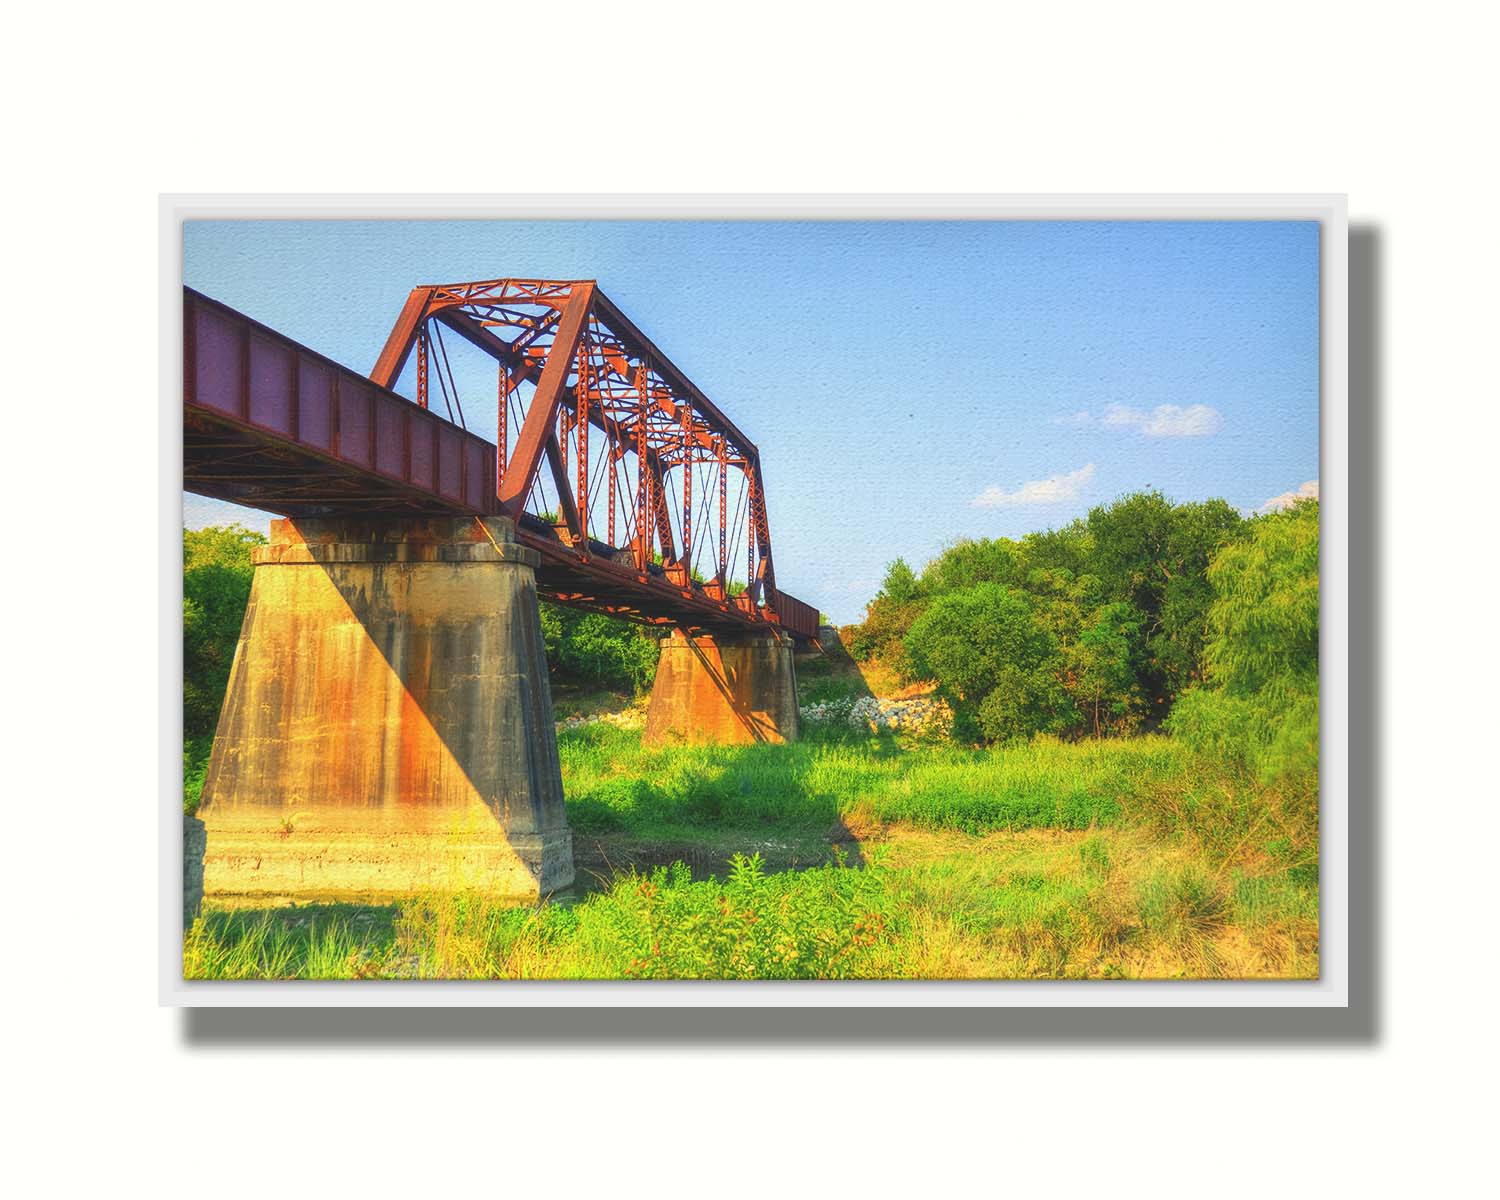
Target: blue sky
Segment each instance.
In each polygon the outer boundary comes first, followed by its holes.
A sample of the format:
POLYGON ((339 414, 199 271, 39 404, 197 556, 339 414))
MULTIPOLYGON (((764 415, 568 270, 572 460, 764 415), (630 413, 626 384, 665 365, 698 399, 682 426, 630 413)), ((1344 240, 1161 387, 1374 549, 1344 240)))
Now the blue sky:
MULTIPOLYGON (((892 559, 903 555, 916 569, 956 539, 1015 535, 1063 524, 1118 495, 1153 486, 1178 501, 1219 496, 1247 511, 1316 485, 1318 465, 1318 230, 1312 222, 351 222, 189 222, 185 232, 183 281, 351 367, 368 372, 412 285, 498 277, 592 278, 761 449, 779 584, 843 623, 857 619, 892 559)), ((188 495, 184 515, 190 526, 237 520, 264 529, 265 515, 188 495)), ((491 430, 494 405, 466 399, 470 427, 491 430)))

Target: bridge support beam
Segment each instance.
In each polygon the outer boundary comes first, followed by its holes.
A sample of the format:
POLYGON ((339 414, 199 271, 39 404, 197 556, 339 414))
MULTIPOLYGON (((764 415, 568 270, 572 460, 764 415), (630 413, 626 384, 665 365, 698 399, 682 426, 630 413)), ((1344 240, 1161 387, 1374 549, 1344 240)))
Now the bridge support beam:
POLYGON ((723 634, 692 636, 676 630, 664 641, 647 713, 644 740, 649 745, 676 741, 739 744, 796 740, 800 730, 792 638, 782 633, 770 630, 747 635, 723 634))
POLYGON ((536 552, 516 544, 512 522, 497 518, 374 519, 302 518, 273 521, 270 545, 256 549, 252 590, 198 810, 208 832, 203 885, 207 897, 261 902, 376 898, 425 891, 476 890, 504 897, 533 898, 570 884, 574 875, 535 584, 536 552))

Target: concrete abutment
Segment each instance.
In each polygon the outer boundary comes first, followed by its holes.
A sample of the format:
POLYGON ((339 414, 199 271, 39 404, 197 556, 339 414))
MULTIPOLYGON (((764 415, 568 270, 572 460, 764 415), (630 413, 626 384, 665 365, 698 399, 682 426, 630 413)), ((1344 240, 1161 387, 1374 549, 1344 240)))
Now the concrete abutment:
POLYGON ((264 902, 365 899, 427 891, 474 890, 512 898, 535 898, 571 884, 574 874, 535 583, 536 552, 517 544, 509 520, 446 517, 429 519, 330 518, 274 520, 270 544, 256 549, 252 590, 197 814, 207 830, 203 885, 207 897, 264 902))

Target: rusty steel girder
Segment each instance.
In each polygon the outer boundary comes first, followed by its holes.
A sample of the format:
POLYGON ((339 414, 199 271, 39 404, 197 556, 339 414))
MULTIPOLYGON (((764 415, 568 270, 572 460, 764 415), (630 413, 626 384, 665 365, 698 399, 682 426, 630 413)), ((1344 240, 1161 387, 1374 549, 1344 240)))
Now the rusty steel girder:
POLYGON ((497 365, 497 495, 502 512, 518 520, 556 507, 557 540, 584 562, 601 557, 616 565, 627 559, 639 574, 658 564, 676 586, 752 614, 763 605, 778 623, 795 625, 800 636, 815 637, 817 612, 778 592, 759 452, 753 443, 590 281, 499 279, 416 287, 408 297, 370 376, 377 384, 393 386, 409 357, 447 329, 486 353, 497 365), (740 543, 746 552, 745 594, 730 597, 729 582, 740 543), (739 497, 731 516, 729 493, 739 497))
POLYGON ((409 295, 368 380, 205 296, 184 288, 184 487, 286 514, 346 511, 499 513, 516 520, 519 538, 542 554, 537 586, 556 601, 647 622, 716 630, 775 625, 804 641, 817 639, 818 611, 777 589, 760 455, 752 442, 590 281, 500 280, 418 287, 409 295), (493 363, 498 417, 494 444, 439 415, 429 402, 434 379, 450 414, 465 419, 443 330, 480 349, 493 363), (417 359, 416 404, 392 390, 414 351, 417 359), (733 580, 743 542, 744 591, 733 580))

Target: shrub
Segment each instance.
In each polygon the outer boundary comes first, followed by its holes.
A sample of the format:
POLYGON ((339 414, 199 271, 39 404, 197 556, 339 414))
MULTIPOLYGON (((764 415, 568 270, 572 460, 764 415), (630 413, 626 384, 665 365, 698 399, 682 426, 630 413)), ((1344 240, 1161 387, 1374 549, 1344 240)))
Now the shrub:
POLYGON ((998 584, 983 583, 937 598, 913 625, 904 642, 916 672, 935 680, 954 713, 954 731, 959 737, 996 741, 1027 737, 1039 732, 1065 732, 1079 717, 1062 683, 1063 660, 1055 638, 1037 621, 1030 602, 1022 592, 998 584))
POLYGON ((1221 885, 1192 864, 1173 868, 1159 868, 1140 882, 1137 894, 1138 910, 1142 927, 1179 955, 1192 968, 1193 975, 1212 976, 1220 973, 1219 956, 1213 939, 1230 919, 1230 902, 1221 885))

